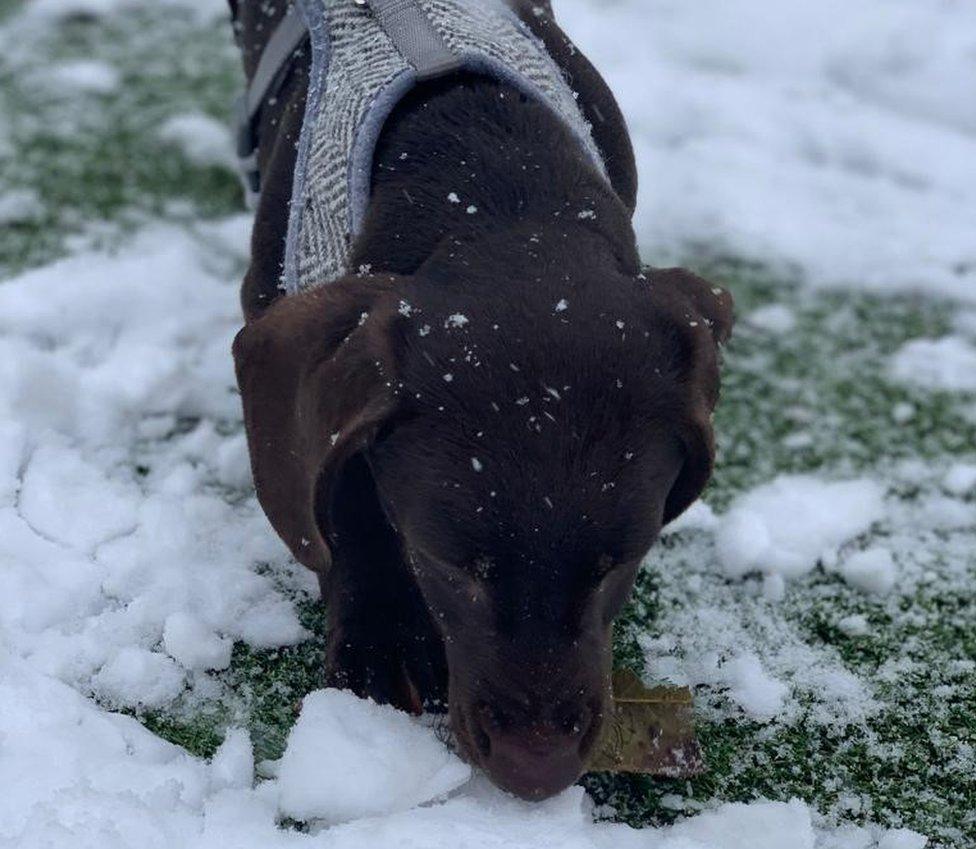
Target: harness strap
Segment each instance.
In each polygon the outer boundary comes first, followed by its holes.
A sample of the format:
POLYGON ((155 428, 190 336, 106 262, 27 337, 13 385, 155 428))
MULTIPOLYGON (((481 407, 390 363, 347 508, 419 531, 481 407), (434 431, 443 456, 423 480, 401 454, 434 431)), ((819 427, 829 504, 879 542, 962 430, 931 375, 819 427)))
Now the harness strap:
POLYGON ((454 54, 434 27, 424 10, 413 0, 355 0, 360 5, 370 5, 381 26, 405 60, 414 67, 421 81, 430 80, 457 70, 461 67, 460 59, 454 54))
MULTIPOLYGON (((258 145, 257 126, 261 109, 269 95, 273 96, 283 82, 291 59, 308 35, 306 23, 297 6, 292 4, 288 9, 266 44, 253 77, 245 91, 238 98, 234 106, 238 161, 248 206, 255 207, 261 191, 260 174, 257 158, 258 145)), ((405 60, 416 70, 418 80, 425 81, 451 73, 463 65, 438 32, 425 12, 415 0, 353 0, 357 5, 370 8, 384 31, 405 60)))
POLYGON ((244 185, 246 200, 249 207, 254 208, 260 193, 260 174, 257 159, 258 142, 257 127, 260 111, 268 95, 275 93, 282 83, 292 56, 309 34, 304 19, 295 5, 289 7, 265 46, 250 84, 237 100, 234 109, 235 117, 238 165, 244 185))

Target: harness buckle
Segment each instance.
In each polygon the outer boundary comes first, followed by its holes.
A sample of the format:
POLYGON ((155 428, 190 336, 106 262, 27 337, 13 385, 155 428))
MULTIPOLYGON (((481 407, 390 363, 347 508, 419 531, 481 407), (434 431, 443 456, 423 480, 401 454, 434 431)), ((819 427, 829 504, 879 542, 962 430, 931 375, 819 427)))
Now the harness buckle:
POLYGON ((248 99, 246 91, 236 99, 233 109, 236 133, 236 152, 239 173, 244 191, 246 204, 252 210, 256 207, 260 192, 260 172, 257 156, 258 145, 256 129, 248 108, 248 99))

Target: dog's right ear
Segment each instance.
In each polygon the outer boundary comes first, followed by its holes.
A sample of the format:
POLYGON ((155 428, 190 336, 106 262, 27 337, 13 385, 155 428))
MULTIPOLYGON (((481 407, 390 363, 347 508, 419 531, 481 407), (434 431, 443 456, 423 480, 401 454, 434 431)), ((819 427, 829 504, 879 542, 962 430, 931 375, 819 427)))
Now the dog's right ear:
POLYGON ((729 292, 681 268, 645 269, 645 279, 651 284, 653 301, 669 313, 674 324, 682 332, 675 338, 684 340, 683 344, 674 346, 675 351, 681 351, 678 370, 683 391, 671 418, 685 451, 685 463, 666 501, 663 520, 665 525, 677 518, 700 496, 711 476, 715 460, 715 443, 710 419, 719 397, 720 358, 718 349, 730 339, 734 321, 734 303, 729 292))
POLYGON ((321 515, 346 460, 370 443, 394 409, 395 360, 390 329, 397 314, 399 278, 353 275, 305 293, 281 298, 241 331, 232 345, 256 491, 270 522, 300 563, 322 574, 331 563, 327 516, 321 515))

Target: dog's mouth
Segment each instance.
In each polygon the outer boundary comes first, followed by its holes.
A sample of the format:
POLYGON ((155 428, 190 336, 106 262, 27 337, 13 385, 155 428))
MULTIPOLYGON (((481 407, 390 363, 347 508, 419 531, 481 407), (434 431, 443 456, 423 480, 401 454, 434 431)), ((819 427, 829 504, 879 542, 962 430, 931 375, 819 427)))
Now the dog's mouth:
POLYGON ((528 736, 517 741, 490 733, 481 721, 473 719, 470 712, 452 705, 449 714, 449 724, 454 750, 467 762, 483 771, 496 786, 521 798, 531 801, 540 801, 555 795, 569 787, 584 773, 603 729, 603 713, 596 704, 588 708, 585 726, 572 727, 565 733, 546 739, 533 740, 528 736))

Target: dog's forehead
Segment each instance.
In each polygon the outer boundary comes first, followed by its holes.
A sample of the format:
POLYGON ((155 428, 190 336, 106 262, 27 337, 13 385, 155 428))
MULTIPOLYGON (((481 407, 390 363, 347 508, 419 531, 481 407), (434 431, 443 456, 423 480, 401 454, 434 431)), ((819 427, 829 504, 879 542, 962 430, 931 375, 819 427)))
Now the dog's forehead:
POLYGON ((554 429, 537 432, 528 428, 513 438, 498 438, 492 430, 473 430, 447 416, 441 423, 415 420, 396 439, 388 469, 410 521, 405 529, 427 550, 438 553, 444 561, 474 563, 480 556, 490 556, 510 564, 529 556, 573 570, 582 558, 590 567, 604 554, 615 560, 627 559, 624 553, 641 547, 649 527, 655 529, 663 502, 681 462, 681 453, 675 442, 653 427, 633 436, 633 445, 616 437, 595 440, 588 446, 579 438, 554 429))

